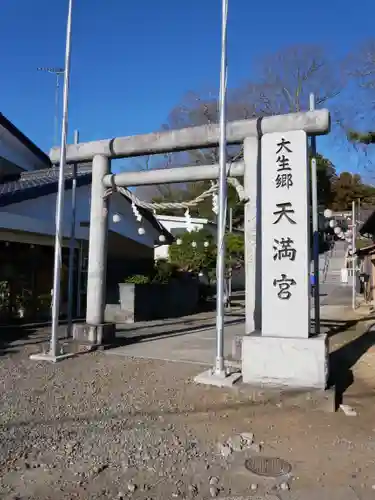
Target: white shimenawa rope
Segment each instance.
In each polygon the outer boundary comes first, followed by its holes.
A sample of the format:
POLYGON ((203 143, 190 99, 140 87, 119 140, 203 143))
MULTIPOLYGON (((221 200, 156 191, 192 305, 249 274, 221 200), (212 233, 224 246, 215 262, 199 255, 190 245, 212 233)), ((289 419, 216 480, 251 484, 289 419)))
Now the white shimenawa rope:
MULTIPOLYGON (((140 199, 131 191, 125 187, 116 187, 115 189, 111 188, 107 189, 104 196, 106 198, 110 196, 114 192, 118 192, 127 198, 138 207, 144 208, 153 211, 171 209, 188 209, 198 205, 207 198, 216 194, 218 190, 218 183, 214 184, 208 189, 192 200, 180 202, 147 202, 140 199)), ((228 178, 228 184, 232 185, 236 190, 239 200, 245 202, 245 198, 244 189, 240 182, 235 178, 228 178)))

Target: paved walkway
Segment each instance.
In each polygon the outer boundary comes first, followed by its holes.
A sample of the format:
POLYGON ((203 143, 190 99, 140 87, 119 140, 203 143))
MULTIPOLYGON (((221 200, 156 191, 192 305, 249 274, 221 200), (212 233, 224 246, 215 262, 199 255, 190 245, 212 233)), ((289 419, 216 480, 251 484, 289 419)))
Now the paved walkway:
MULTIPOLYGON (((147 322, 118 327, 117 333, 119 346, 106 351, 107 354, 121 356, 169 361, 193 363, 203 365, 212 365, 215 359, 216 351, 215 311, 199 315, 171 320, 147 322)), ((244 324, 244 311, 240 309, 225 317, 224 344, 224 353, 227 358, 232 352, 233 341, 237 335, 244 335, 245 331, 244 324)), ((327 305, 321 307, 321 330, 323 334, 335 327, 341 327, 345 324, 345 320, 350 318, 345 307, 334 305, 327 305)))
MULTIPOLYGON (((109 354, 138 358, 185 362, 203 365, 212 365, 215 358, 216 333, 214 312, 203 315, 157 322, 153 322, 127 326, 118 328, 117 335, 120 346, 106 351, 109 354)), ((244 312, 238 311, 226 316, 225 321, 224 351, 226 355, 232 353, 232 345, 235 335, 244 335, 244 312)))

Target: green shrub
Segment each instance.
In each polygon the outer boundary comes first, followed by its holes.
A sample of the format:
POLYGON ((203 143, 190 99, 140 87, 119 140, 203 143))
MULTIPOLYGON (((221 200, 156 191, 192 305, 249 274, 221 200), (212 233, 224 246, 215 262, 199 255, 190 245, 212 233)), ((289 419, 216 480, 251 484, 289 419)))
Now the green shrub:
POLYGON ((133 276, 128 276, 124 281, 125 283, 134 284, 146 284, 150 283, 150 279, 148 276, 142 275, 131 275, 133 276))
POLYGON ((159 259, 155 264, 153 272, 152 281, 154 283, 168 284, 173 278, 178 278, 178 274, 176 266, 163 259, 159 259))
MULTIPOLYGON (((181 235, 179 245, 175 241, 169 248, 169 257, 172 264, 183 271, 187 271, 196 273, 205 272, 211 281, 216 278, 217 249, 216 242, 212 234, 206 229, 202 229, 196 231, 186 232, 181 235)), ((244 262, 244 236, 240 233, 227 233, 225 236, 226 252, 226 272, 229 273, 231 269, 235 269, 243 266, 244 262)))

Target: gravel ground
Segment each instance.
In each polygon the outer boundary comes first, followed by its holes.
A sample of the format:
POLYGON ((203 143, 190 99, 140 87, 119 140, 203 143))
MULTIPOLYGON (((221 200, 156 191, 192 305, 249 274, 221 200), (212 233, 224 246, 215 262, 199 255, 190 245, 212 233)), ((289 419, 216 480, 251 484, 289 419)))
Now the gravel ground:
POLYGON ((54 365, 32 362, 27 356, 37 348, 31 344, 9 351, 0 358, 1 399, 0 416, 0 499, 113 499, 128 498, 145 499, 202 498, 272 494, 279 498, 290 498, 293 493, 319 487, 333 492, 344 486, 356 491, 361 498, 374 493, 372 487, 375 482, 375 429, 372 406, 374 390, 367 385, 357 387, 357 417, 346 417, 343 413, 331 414, 265 401, 251 403, 245 394, 194 385, 192 379, 201 369, 195 365, 120 358, 99 353, 89 354, 54 365), (292 473, 277 480, 263 480, 247 472, 244 466, 245 458, 264 455, 284 458, 292 464, 292 473))

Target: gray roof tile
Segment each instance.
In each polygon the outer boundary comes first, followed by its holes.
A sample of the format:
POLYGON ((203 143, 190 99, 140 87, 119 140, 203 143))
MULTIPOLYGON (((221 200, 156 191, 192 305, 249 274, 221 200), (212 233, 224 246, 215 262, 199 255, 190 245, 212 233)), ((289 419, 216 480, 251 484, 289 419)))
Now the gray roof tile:
MULTIPOLYGON (((29 172, 24 172, 12 178, 8 177, 8 181, 4 180, 0 185, 0 207, 5 207, 11 204, 17 203, 56 193, 58 188, 59 167, 52 167, 52 168, 29 172)), ((140 207, 140 212, 150 223, 157 230, 166 237, 166 242, 171 242, 175 239, 154 216, 152 212, 140 207)), ((92 166, 87 164, 80 164, 77 169, 77 187, 90 184, 92 176, 91 174, 92 166)), ((65 168, 65 189, 71 189, 72 185, 73 171, 73 166, 70 165, 65 168)), ((124 198, 130 203, 130 199, 124 198)))
MULTIPOLYGON (((57 166, 52 168, 29 172, 24 172, 12 178, 8 177, 8 180, 4 179, 0 186, 0 208, 13 203, 19 203, 28 199, 33 199, 57 192, 59 171, 57 166)), ((91 166, 80 166, 77 170, 77 186, 86 185, 91 183, 91 166)), ((65 172, 65 189, 71 189, 72 184, 73 170, 73 166, 67 166, 65 172)))

